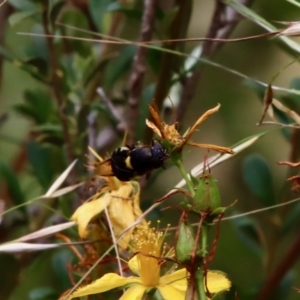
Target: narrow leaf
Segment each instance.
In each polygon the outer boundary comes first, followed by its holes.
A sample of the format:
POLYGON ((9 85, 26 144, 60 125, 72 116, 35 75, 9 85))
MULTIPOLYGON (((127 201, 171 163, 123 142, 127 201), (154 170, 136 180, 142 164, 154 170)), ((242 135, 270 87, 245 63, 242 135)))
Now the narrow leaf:
POLYGON ((49 249, 58 248, 62 246, 66 246, 68 244, 41 244, 21 243, 7 243, 9 244, 0 245, 0 253, 2 252, 11 253, 15 253, 31 251, 45 250, 49 249))
POLYGON ((56 191, 51 194, 51 198, 56 198, 68 193, 76 189, 84 184, 84 182, 80 182, 80 183, 70 186, 60 189, 56 191))
POLYGON ((52 197, 52 195, 61 185, 65 180, 71 171, 75 164, 76 164, 77 160, 74 160, 71 164, 57 179, 52 185, 43 197, 52 197))
MULTIPOLYGON (((232 149, 234 152, 234 154, 218 154, 213 156, 208 159, 207 163, 210 167, 211 168, 233 157, 247 148, 257 141, 263 134, 258 134, 260 135, 253 136, 244 140, 239 144, 235 146, 234 145, 232 149)), ((203 162, 193 168, 191 171, 192 176, 199 176, 203 171, 204 166, 203 162)), ((185 184, 185 180, 181 180, 175 187, 175 189, 182 188, 185 184)))
POLYGON ((75 222, 71 221, 71 222, 64 223, 47 227, 29 234, 15 240, 17 242, 23 242, 35 239, 42 238, 52 235, 58 232, 60 232, 71 227, 75 226, 75 222))
POLYGON ((8 20, 10 25, 13 26, 14 26, 19 23, 25 19, 33 16, 39 13, 40 12, 36 9, 33 10, 17 12, 11 15, 8 20))
MULTIPOLYGON (((24 195, 21 189, 21 187, 18 179, 16 175, 11 168, 6 162, 2 161, 0 161, 0 179, 2 179, 6 183, 9 194, 11 197, 15 205, 20 205, 24 203, 25 201, 24 195)), ((26 209, 22 208, 20 209, 23 210, 24 213, 26 209)))
MULTIPOLYGON (((278 29, 270 23, 246 6, 242 4, 236 0, 225 0, 224 2, 232 7, 243 16, 251 20, 268 31, 270 32, 274 32, 278 31, 278 29)), ((279 39, 291 49, 298 53, 300 53, 300 45, 293 40, 285 36, 280 36, 279 39)))
POLYGON ((291 117, 299 126, 300 124, 300 116, 294 111, 285 106, 279 101, 275 99, 273 99, 273 105, 281 111, 285 113, 291 117))

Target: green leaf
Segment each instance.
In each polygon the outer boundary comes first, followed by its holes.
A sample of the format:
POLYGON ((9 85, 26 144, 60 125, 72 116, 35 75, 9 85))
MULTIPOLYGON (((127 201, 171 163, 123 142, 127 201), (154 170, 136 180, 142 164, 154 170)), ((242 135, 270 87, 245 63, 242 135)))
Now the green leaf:
POLYGON ((51 7, 50 8, 50 21, 53 23, 51 24, 55 24, 56 20, 60 13, 62 8, 63 8, 66 2, 65 0, 60 0, 53 4, 53 3, 51 0, 50 3, 49 3, 51 7))
MULTIPOLYGON (((298 95, 292 94, 288 94, 286 95, 282 95, 284 96, 280 97, 280 100, 283 100, 286 105, 293 110, 298 111, 299 109, 300 96, 298 95)), ((290 84, 290 89, 300 91, 300 78, 299 77, 292 79, 292 80, 290 84)))
POLYGON ((17 63, 22 64, 22 63, 16 55, 9 50, 5 48, 0 45, 0 54, 7 60, 11 62, 15 61, 17 63))
MULTIPOLYGON (((23 193, 18 179, 16 175, 9 165, 5 162, 0 160, 0 180, 5 182, 6 183, 9 194, 11 197, 14 204, 17 205, 23 204, 25 202, 25 198, 23 193)), ((24 212, 25 212, 25 208, 23 205, 20 209, 24 212)))
POLYGON ((9 4, 13 6, 16 10, 26 11, 27 10, 33 10, 37 8, 33 1, 25 0, 19 1, 21 0, 8 0, 9 4))
POLYGON ((94 56, 92 57, 90 57, 90 61, 89 63, 84 70, 83 75, 83 85, 86 87, 90 82, 94 80, 95 76, 99 76, 99 74, 103 74, 106 66, 112 58, 113 57, 114 57, 112 53, 112 56, 101 56, 99 60, 97 62, 94 56))
MULTIPOLYGON (((63 34, 67 36, 72 36, 82 38, 91 38, 90 34, 76 30, 76 28, 85 30, 89 30, 89 22, 87 18, 80 10, 73 8, 69 8, 63 10, 60 21, 64 24, 68 24, 74 28, 68 27, 62 27, 63 34)), ((86 57, 91 54, 91 43, 86 41, 68 39, 64 42, 68 45, 81 56, 86 57)))
POLYGON ((43 286, 45 287, 39 287, 34 289, 30 291, 29 296, 29 300, 51 300, 57 298, 57 293, 53 288, 48 286, 43 286))
POLYGON ((148 117, 149 113, 149 109, 148 106, 151 102, 153 98, 155 88, 155 84, 151 84, 144 89, 142 96, 142 101, 141 101, 139 118, 137 124, 136 134, 137 140, 142 140, 145 131, 146 125, 145 121, 148 117))
POLYGON ((285 300, 289 298, 290 297, 288 297, 292 290, 292 287, 296 277, 296 275, 294 272, 290 271, 289 273, 288 271, 281 281, 279 285, 279 286, 274 287, 274 290, 271 296, 273 296, 269 299, 276 300, 285 300))
MULTIPOLYGON (((26 57, 22 60, 27 64, 27 60, 29 60, 37 58, 44 59, 48 64, 49 62, 49 52, 46 35, 44 29, 41 24, 37 23, 32 27, 31 32, 33 35, 29 38, 31 38, 32 43, 24 45, 22 48, 24 55, 21 56, 26 57)), ((44 74, 45 77, 48 74, 44 74)))
POLYGON ((129 19, 134 20, 139 20, 139 22, 142 18, 142 11, 140 10, 134 9, 136 8, 122 6, 119 2, 115 2, 113 3, 112 3, 107 6, 107 12, 120 12, 127 16, 129 19))
POLYGON ((32 66, 36 68, 38 72, 45 75, 45 77, 48 73, 48 68, 49 66, 47 62, 44 58, 40 57, 33 57, 26 60, 25 63, 32 66))
POLYGON ((271 173, 266 161, 260 156, 253 154, 255 155, 248 156, 243 163, 243 174, 244 180, 247 185, 253 194, 261 201, 263 205, 268 206, 276 204, 275 194, 274 192, 271 173))
MULTIPOLYGON (((1 280, 0 281, 1 299, 13 299, 13 297, 11 297, 12 287, 13 286, 18 286, 19 282, 19 273, 21 269, 20 262, 18 258, 14 255, 4 253, 0 253, 0 266, 1 264, 0 272, 0 276, 1 280)), ((14 230, 9 230, 10 232, 14 230)))
POLYGON ((300 2, 296 0, 288 0, 286 1, 298 7, 299 9, 300 7, 300 2))
POLYGON ((262 257, 264 253, 259 237, 259 227, 256 221, 248 217, 243 217, 241 218, 236 218, 232 219, 232 222, 237 233, 237 237, 250 249, 255 253, 261 257, 262 257))
POLYGON ((33 168, 36 177, 42 186, 42 187, 46 189, 47 188, 51 185, 54 174, 51 156, 51 150, 48 148, 33 141, 28 144, 28 159, 33 168))
POLYGON ((90 0, 89 3, 89 10, 95 25, 101 33, 107 33, 110 23, 111 16, 111 12, 107 10, 109 5, 115 2, 115 0, 100 0, 102 1, 96 0, 90 0))
MULTIPOLYGON (((259 15, 253 10, 244 5, 238 1, 236 0, 223 0, 224 3, 231 6, 238 12, 243 16, 254 22, 260 26, 264 28, 270 32, 275 31, 279 30, 278 29, 259 15)), ((290 38, 286 36, 280 36, 279 39, 291 50, 298 55, 300 52, 300 45, 296 42, 290 38)))
POLYGON ((150 66, 152 70, 155 74, 158 74, 160 70, 161 66, 162 53, 161 51, 156 49, 150 49, 152 48, 148 49, 147 57, 148 63, 150 66))
POLYGON ((44 77, 43 79, 43 74, 41 74, 37 72, 37 68, 32 66, 33 65, 26 64, 20 59, 11 51, 5 48, 0 45, 0 55, 2 55, 7 61, 11 62, 14 66, 23 70, 28 73, 36 79, 40 81, 45 82, 44 77))
POLYGON ((47 94, 42 90, 25 90, 24 94, 25 102, 24 104, 19 104, 14 106, 14 109, 20 113, 24 115, 33 119, 38 124, 42 124, 47 122, 50 116, 51 112, 53 112, 53 105, 51 100, 47 94))
POLYGON ((52 258, 52 266, 56 275, 56 276, 59 280, 62 290, 66 290, 71 287, 70 286, 71 284, 69 275, 69 271, 67 267, 69 261, 70 262, 71 261, 73 256, 71 251, 67 249, 62 249, 64 250, 57 251, 52 258))
POLYGON ((11 26, 15 26, 16 25, 20 22, 27 18, 29 18, 40 13, 39 12, 37 9, 33 9, 35 10, 28 10, 14 13, 10 16, 8 21, 11 26))
POLYGON ((167 38, 169 35, 170 26, 172 25, 172 24, 176 16, 179 11, 179 7, 178 6, 174 6, 172 9, 167 11, 164 15, 163 19, 161 23, 162 27, 161 31, 167 38))
POLYGON ((300 205, 298 204, 297 204, 293 206, 293 207, 285 217, 281 226, 281 233, 284 235, 290 232, 294 226, 297 226, 299 222, 300 216, 300 205))
POLYGON ((129 71, 132 64, 133 58, 135 54, 136 50, 136 46, 129 45, 131 46, 125 46, 121 51, 118 57, 110 62, 107 68, 107 74, 105 79, 105 83, 110 89, 125 73, 125 72, 129 71))

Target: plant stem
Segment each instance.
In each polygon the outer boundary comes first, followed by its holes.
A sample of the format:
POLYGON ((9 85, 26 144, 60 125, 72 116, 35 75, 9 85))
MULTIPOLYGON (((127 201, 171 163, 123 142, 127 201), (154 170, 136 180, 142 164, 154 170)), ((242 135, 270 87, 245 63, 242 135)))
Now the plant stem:
POLYGON ((208 228, 206 223, 203 223, 201 229, 201 247, 203 254, 204 257, 206 255, 207 241, 207 234, 208 228))
POLYGON ((182 163, 182 160, 180 159, 178 159, 174 161, 175 166, 176 165, 185 181, 188 187, 189 191, 193 196, 195 193, 193 184, 188 175, 182 163))
POLYGON ((197 283, 197 285, 198 295, 200 296, 200 300, 204 300, 206 299, 205 286, 204 287, 205 283, 204 272, 203 264, 201 264, 197 270, 195 275, 197 283))
MULTIPOLYGON (((205 284, 205 279, 204 275, 205 273, 203 259, 200 265, 197 270, 195 275, 197 284, 197 291, 199 295, 201 300, 204 299, 206 299, 205 284)), ((202 256, 204 257, 206 253, 207 243, 207 226, 204 222, 201 227, 201 247, 202 256)))

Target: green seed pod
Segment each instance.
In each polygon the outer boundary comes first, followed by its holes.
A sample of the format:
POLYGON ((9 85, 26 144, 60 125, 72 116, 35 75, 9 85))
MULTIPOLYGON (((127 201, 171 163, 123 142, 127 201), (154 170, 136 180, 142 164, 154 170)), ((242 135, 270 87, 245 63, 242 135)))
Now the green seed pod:
POLYGON ((218 186, 217 186, 216 182, 211 175, 212 174, 203 174, 203 175, 199 180, 199 184, 198 184, 194 199, 194 209, 199 212, 202 211, 202 212, 213 211, 217 209, 221 204, 221 198, 218 186))
POLYGON ((181 262, 186 263, 190 261, 192 251, 194 250, 195 246, 194 232, 192 227, 190 224, 183 222, 182 221, 179 227, 179 233, 177 241, 175 251, 176 249, 176 258, 181 262))

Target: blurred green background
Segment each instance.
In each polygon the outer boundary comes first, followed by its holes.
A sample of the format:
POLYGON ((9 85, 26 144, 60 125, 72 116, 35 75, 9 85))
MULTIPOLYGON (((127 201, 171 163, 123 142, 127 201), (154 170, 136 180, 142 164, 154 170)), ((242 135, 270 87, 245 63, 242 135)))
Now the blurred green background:
MULTIPOLYGON (((100 44, 99 37, 57 24, 59 23, 132 41, 139 39, 145 1, 82 0, 64 1, 12 0, 0 5, 1 52, 0 127, 0 198, 2 211, 23 203, 44 193, 58 175, 69 165, 73 158, 79 158, 76 171, 69 180, 70 184, 90 178, 85 169, 87 146, 92 140, 96 149, 101 155, 105 155, 121 145, 124 131, 94 89, 101 86, 124 120, 131 114, 128 100, 133 90, 129 83, 134 59, 137 52, 137 46, 100 44), (93 42, 59 38, 63 35, 93 39, 93 42), (96 118, 92 125, 86 120, 95 114, 96 118), (48 40, 42 35, 49 34, 58 36, 48 40), (29 36, 30 32, 41 36, 29 36)), ((264 86, 253 83, 253 79, 288 89, 300 90, 298 52, 275 37, 223 44, 216 52, 207 54, 208 59, 219 64, 223 69, 206 64, 196 65, 192 71, 199 70, 201 74, 180 123, 181 133, 192 125, 202 113, 220 103, 220 110, 206 121, 193 136, 193 141, 230 147, 250 136, 269 131, 253 145, 234 158, 214 168, 211 172, 218 181, 224 207, 237 202, 229 211, 230 215, 246 212, 297 198, 297 194, 290 192, 291 183, 286 183, 287 177, 297 174, 297 170, 277 165, 278 161, 299 161, 299 130, 268 126, 256 126, 262 115, 264 86), (247 80, 229 71, 235 70, 247 76, 247 80), (280 73, 273 83, 273 77, 280 73)), ((233 290, 223 299, 233 299, 236 290, 240 299, 258 299, 258 293, 299 237, 300 205, 295 204, 282 208, 222 222, 216 256, 210 268, 224 271, 233 282, 233 290)), ((68 261, 72 261, 72 253, 67 249, 53 251, 0 255, 0 299, 57 299, 60 294, 72 286, 69 280, 66 267, 68 261)), ((205 37, 212 26, 215 7, 223 2, 207 0, 181 1, 157 1, 152 39, 205 37), (184 5, 191 5, 190 14, 186 13, 180 21, 176 19, 184 5)), ((26 205, 5 215, 0 226, 0 242, 3 243, 38 229, 69 218, 82 199, 82 194, 75 193, 44 205, 53 207, 57 214, 38 205, 26 205)), ((147 105, 155 95, 154 91, 159 85, 161 67, 164 66, 162 50, 149 50, 147 54, 146 71, 139 100, 141 116, 134 140, 149 141, 149 135, 144 134, 147 105)), ((297 21, 300 7, 283 0, 257 0, 252 3, 245 1, 251 11, 278 27, 285 27, 274 21, 297 21)), ((143 210, 171 189, 181 178, 173 166, 157 172, 144 184, 141 201, 143 210)), ((300 287, 298 258, 296 253, 294 259, 282 276, 281 284, 274 287, 274 294, 267 299, 299 299, 299 294, 292 287, 300 287)), ((227 38, 245 37, 267 32, 256 21, 254 16, 247 18, 238 14, 239 18, 227 38)), ((179 76, 181 84, 187 77, 183 69, 184 57, 177 55, 170 63, 170 72, 162 86, 166 86, 167 94, 161 93, 160 105, 167 96, 173 76, 179 76)), ((300 96, 289 90, 283 92, 274 90, 274 97, 298 113, 300 96)), ((186 147, 183 161, 189 170, 204 160, 205 150, 186 147)), ((176 225, 180 216, 171 209, 162 211, 160 207, 148 217, 176 225)), ((175 51, 187 53, 203 42, 176 43, 175 51)), ((177 196, 163 203, 162 207, 178 203, 181 197, 177 196)), ((287 115, 277 112, 282 123, 293 123, 287 115)), ((170 111, 161 109, 167 120, 173 120, 170 111)), ((297 43, 300 38, 291 37, 297 43)))

